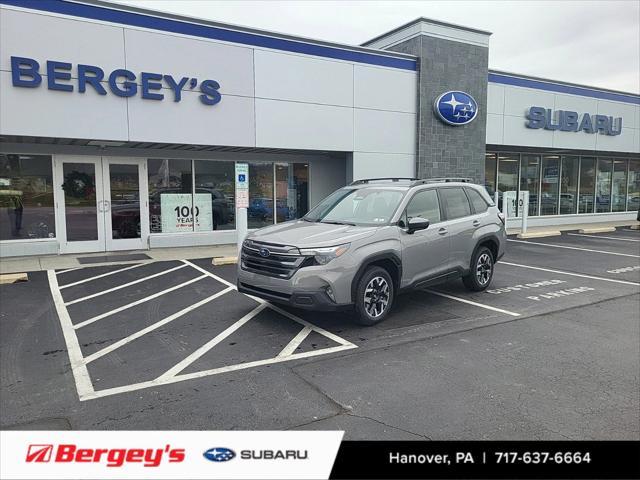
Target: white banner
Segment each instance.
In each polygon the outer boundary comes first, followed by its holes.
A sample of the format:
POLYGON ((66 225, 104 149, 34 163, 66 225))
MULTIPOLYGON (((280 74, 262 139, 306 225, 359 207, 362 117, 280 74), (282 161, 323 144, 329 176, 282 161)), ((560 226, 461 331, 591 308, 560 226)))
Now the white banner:
POLYGON ((328 479, 344 432, 340 431, 36 431, 1 431, 0 478, 5 479, 199 479, 223 478, 234 479, 328 479))
POLYGON ((192 207, 192 195, 187 193, 168 194, 164 193, 160 195, 161 203, 162 233, 187 232, 193 232, 194 215, 195 213, 195 231, 211 231, 213 228, 213 222, 212 201, 210 193, 199 193, 195 194, 195 201, 192 207))

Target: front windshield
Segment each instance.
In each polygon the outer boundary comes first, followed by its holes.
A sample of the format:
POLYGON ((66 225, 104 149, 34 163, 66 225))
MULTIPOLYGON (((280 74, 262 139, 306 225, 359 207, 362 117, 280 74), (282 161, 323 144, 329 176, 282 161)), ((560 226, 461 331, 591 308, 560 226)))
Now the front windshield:
POLYGON ((330 223, 361 225, 382 225, 388 223, 404 195, 405 191, 371 187, 373 188, 347 189, 340 189, 325 199, 308 213, 303 219, 307 221, 330 223))

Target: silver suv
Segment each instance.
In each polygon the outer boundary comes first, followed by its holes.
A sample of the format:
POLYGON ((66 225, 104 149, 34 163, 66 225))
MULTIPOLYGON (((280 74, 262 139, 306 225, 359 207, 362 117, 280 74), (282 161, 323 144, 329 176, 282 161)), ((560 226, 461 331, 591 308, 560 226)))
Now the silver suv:
POLYGON ((438 284, 460 277, 468 289, 478 291, 486 289, 492 280, 495 262, 503 256, 506 242, 505 219, 483 187, 470 183, 468 179, 419 179, 390 178, 360 180, 336 191, 326 198, 301 219, 271 226, 252 232, 244 242, 238 264, 238 291, 302 309, 323 310, 355 309, 357 322, 368 326, 378 323, 388 315, 397 294, 407 289, 438 284))

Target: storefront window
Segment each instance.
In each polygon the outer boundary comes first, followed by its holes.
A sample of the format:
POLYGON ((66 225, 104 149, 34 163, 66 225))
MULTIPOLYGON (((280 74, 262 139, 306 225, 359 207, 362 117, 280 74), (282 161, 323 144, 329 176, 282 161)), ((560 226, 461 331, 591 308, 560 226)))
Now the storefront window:
POLYGON ((485 187, 490 196, 493 198, 496 186, 496 175, 497 157, 495 153, 487 153, 485 157, 485 187))
POLYGON ((637 211, 640 207, 640 160, 634 160, 629 160, 629 175, 628 182, 627 205, 627 211, 637 211))
POLYGON ((563 156, 561 165, 560 200, 560 214, 575 214, 577 207, 577 197, 578 175, 579 157, 575 156, 563 156))
POLYGON ((617 212, 625 211, 625 205, 627 194, 626 195, 627 177, 627 161, 622 159, 617 159, 613 161, 612 197, 612 211, 617 212))
POLYGON ((579 197, 579 213, 593 213, 594 209, 595 170, 596 159, 592 157, 581 157, 579 197))
POLYGON ((249 164, 249 197, 248 220, 248 228, 260 228, 274 223, 273 200, 274 188, 274 179, 273 172, 274 168, 272 163, 263 163, 253 162, 249 164))
POLYGON ((538 215, 538 193, 540 178, 540 157, 537 155, 533 155, 523 154, 521 160, 520 191, 529 191, 529 206, 528 215, 533 216, 538 215))
POLYGON ((53 195, 52 164, 50 156, 40 155, 22 155, 0 154, 0 240, 34 239, 39 238, 55 238, 55 217, 53 195))
POLYGON ((611 191, 612 169, 612 160, 608 159, 598 159, 598 166, 596 188, 596 212, 607 212, 611 211, 611 191))
POLYGON ((519 154, 498 154, 498 174, 497 178, 499 197, 499 207, 502 211, 502 204, 505 192, 514 192, 511 197, 515 207, 517 204, 516 198, 518 186, 519 158, 519 154))
POLYGON ((195 180, 195 206, 199 219, 196 225, 196 231, 226 230, 235 228, 235 162, 200 160, 194 160, 195 180))
POLYGON ((543 156, 541 190, 540 203, 541 215, 557 215, 558 203, 559 183, 560 157, 555 155, 543 156))
POLYGON ((190 232, 194 230, 193 224, 192 173, 192 160, 178 159, 148 159, 149 206, 150 226, 151 233, 167 233, 190 232))
POLYGON ((308 212, 308 164, 288 163, 290 164, 275 164, 276 186, 276 220, 278 223, 299 218, 308 212))

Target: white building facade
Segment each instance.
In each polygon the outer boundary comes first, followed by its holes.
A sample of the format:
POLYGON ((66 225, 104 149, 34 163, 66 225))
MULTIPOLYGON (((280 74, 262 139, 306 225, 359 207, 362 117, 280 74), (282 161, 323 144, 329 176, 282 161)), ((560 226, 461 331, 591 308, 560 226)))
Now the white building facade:
MULTIPOLYGON (((464 44, 489 36, 458 27, 421 19, 377 39, 377 48, 340 45, 93 1, 54 0, 39 2, 0 0, 0 255, 5 256, 91 252, 230 243, 235 241, 235 164, 249 164, 249 228, 254 228, 298 218, 330 192, 358 178, 423 176, 424 145, 446 147, 447 137, 423 129, 425 115, 433 115, 433 98, 425 98, 423 86, 431 76, 420 56, 393 50, 408 36, 443 37, 443 28, 459 33, 444 40, 464 44)), ((541 222, 634 218, 640 196, 640 96, 488 71, 478 99, 477 133, 487 142, 474 142, 485 156, 485 167, 469 174, 492 191, 530 191, 529 215, 541 222)), ((464 136, 465 127, 442 124, 437 127, 464 136)), ((460 174, 463 154, 451 169, 441 170, 451 175, 460 174)), ((450 90, 459 88, 452 74, 450 90)))

